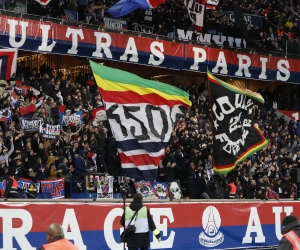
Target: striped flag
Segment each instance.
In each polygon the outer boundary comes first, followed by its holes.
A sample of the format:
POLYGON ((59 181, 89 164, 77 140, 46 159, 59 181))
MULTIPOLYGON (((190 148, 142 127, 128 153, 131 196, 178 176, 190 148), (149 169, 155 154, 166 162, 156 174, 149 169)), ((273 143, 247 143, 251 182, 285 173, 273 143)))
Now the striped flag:
POLYGON ((239 163, 243 161, 256 152, 267 146, 269 142, 263 135, 259 129, 255 124, 253 120, 253 107, 256 102, 264 102, 263 98, 260 94, 247 90, 241 89, 225 82, 217 78, 208 71, 207 73, 210 91, 210 101, 212 122, 213 142, 214 166, 214 171, 219 174, 224 174, 231 171, 239 163))
POLYGON ((36 106, 34 104, 30 104, 24 107, 19 107, 19 114, 21 117, 24 116, 28 118, 32 118, 31 117, 37 110, 36 106))
POLYGON ((130 73, 100 65, 94 62, 90 61, 91 67, 102 97, 106 105, 106 114, 115 137, 117 144, 123 171, 124 174, 136 180, 145 180, 149 181, 157 179, 158 171, 158 164, 166 146, 170 138, 173 126, 184 116, 191 105, 188 93, 170 85, 154 81, 144 79, 130 73))

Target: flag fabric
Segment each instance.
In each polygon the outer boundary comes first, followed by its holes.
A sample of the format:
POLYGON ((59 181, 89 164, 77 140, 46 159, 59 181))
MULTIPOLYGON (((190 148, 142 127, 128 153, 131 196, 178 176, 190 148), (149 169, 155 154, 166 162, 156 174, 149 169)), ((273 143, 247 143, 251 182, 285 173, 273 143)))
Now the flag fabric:
POLYGON ((69 126, 75 126, 82 125, 83 122, 82 117, 83 119, 83 115, 82 111, 76 111, 78 112, 68 115, 64 113, 60 113, 60 123, 62 127, 69 126))
POLYGON ((100 107, 99 107, 91 111, 91 118, 89 119, 94 120, 95 120, 95 119, 99 121, 103 121, 107 120, 107 118, 105 108, 104 106, 100 107))
POLYGON ((162 3, 166 1, 164 0, 121 0, 119 1, 108 9, 107 12, 112 16, 116 18, 117 18, 128 15, 129 14, 135 10, 139 8, 141 8, 147 10, 151 8, 154 8, 158 6, 162 3))
POLYGON ((49 4, 51 0, 34 0, 37 2, 42 5, 48 5, 49 4))
POLYGON ((10 108, 3 108, 5 109, 1 109, 0 112, 0 121, 7 121, 12 119, 12 115, 11 110, 10 108))
POLYGON ((210 101, 212 121, 213 140, 214 168, 215 173, 224 174, 231 171, 236 165, 263 148, 269 143, 255 124, 253 120, 253 110, 254 102, 264 102, 263 97, 259 94, 248 90, 244 90, 229 84, 215 77, 208 70, 207 74, 209 82, 210 92, 210 101))
POLYGON ((204 25, 205 13, 206 10, 209 9, 215 9, 219 2, 219 0, 184 0, 183 2, 188 11, 189 17, 192 23, 195 25, 196 29, 198 32, 202 32, 202 29, 204 25))
POLYGON ((0 79, 10 80, 12 76, 12 75, 16 73, 17 65, 18 49, 14 49, 0 49, 0 56, 1 64, 0 79))
POLYGON ((199 28, 196 30, 201 31, 202 27, 203 27, 205 11, 206 0, 184 0, 184 4, 188 11, 189 17, 192 23, 199 28))
POLYGON ((24 116, 28 118, 32 118, 30 117, 33 116, 33 115, 37 110, 36 106, 33 104, 29 104, 31 105, 28 105, 24 107, 19 107, 19 114, 21 117, 24 116))
POLYGON ((15 87, 14 89, 18 94, 24 96, 24 97, 28 95, 31 90, 31 87, 29 86, 21 85, 23 86, 15 87))
POLYGON ((106 114, 115 137, 122 166, 123 173, 136 180, 145 180, 149 181, 157 179, 158 171, 158 164, 170 138, 173 126, 184 116, 191 105, 189 98, 189 94, 175 87, 162 83, 141 78, 131 73, 103 66, 91 61, 90 62, 91 67, 102 97, 106 105, 106 114))
POLYGON ((219 3, 219 0, 206 0, 206 9, 215 9, 219 3))
POLYGON ((17 107, 18 105, 18 98, 19 98, 18 94, 14 91, 12 91, 11 94, 11 100, 14 107, 17 107))
POLYGON ((64 113, 66 109, 66 105, 60 105, 58 106, 58 110, 60 113, 64 113))

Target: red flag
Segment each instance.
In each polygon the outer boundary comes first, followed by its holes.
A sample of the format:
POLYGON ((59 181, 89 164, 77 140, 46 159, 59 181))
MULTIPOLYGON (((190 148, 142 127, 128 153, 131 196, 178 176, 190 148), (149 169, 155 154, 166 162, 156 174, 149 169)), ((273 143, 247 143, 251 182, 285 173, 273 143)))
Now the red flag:
POLYGON ((42 5, 46 5, 52 0, 34 0, 36 1, 42 5))
POLYGON ((66 105, 62 105, 58 106, 59 113, 64 113, 66 109, 66 105))
POLYGON ((91 111, 91 120, 95 120, 97 117, 97 120, 102 121, 103 121, 107 120, 106 111, 105 112, 105 107, 100 107, 98 108, 97 108, 91 111))
POLYGON ((36 112, 37 110, 36 106, 34 104, 30 104, 30 105, 24 107, 20 107, 19 110, 19 115, 22 116, 32 113, 36 112))
POLYGON ((167 0, 149 0, 150 5, 154 8, 165 2, 167 0))
POLYGON ((20 95, 24 96, 28 95, 28 94, 30 91, 31 90, 29 86, 18 86, 20 87, 15 87, 15 91, 20 95))

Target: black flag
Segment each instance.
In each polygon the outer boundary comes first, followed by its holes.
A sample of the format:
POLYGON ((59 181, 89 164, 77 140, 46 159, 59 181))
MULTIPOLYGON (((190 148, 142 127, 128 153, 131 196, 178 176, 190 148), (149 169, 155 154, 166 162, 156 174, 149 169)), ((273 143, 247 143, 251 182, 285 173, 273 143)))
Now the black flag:
POLYGON ((258 127, 254 124, 252 115, 254 100, 264 102, 264 100, 260 94, 248 90, 244 90, 229 84, 215 77, 209 71, 207 72, 210 89, 210 102, 212 117, 213 133, 214 137, 213 142, 213 150, 215 162, 214 165, 214 169, 216 173, 223 174, 230 171, 239 163, 257 151, 265 147, 269 142, 262 134, 258 127))

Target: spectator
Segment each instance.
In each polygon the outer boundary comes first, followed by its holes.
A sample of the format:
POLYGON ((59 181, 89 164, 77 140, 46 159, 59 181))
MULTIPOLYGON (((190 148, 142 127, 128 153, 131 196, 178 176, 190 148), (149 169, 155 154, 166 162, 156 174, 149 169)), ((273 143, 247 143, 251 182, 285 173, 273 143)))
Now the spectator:
POLYGON ((225 188, 225 198, 230 199, 236 199, 237 192, 236 185, 235 186, 233 178, 230 177, 229 179, 229 183, 228 184, 225 188))
POLYGON ((48 169, 49 168, 48 172, 49 170, 49 176, 48 174, 47 180, 56 180, 58 176, 58 174, 62 172, 62 169, 59 169, 59 171, 55 165, 55 162, 51 162, 49 165, 48 169))
POLYGON ((293 23, 291 19, 292 18, 288 18, 288 20, 285 24, 289 31, 291 31, 292 28, 294 24, 293 23))
POLYGON ((163 25, 159 24, 158 27, 157 35, 160 36, 167 36, 167 34, 165 30, 162 26, 163 25))
POLYGON ((88 6, 88 1, 86 0, 77 0, 78 12, 78 20, 82 22, 85 22, 86 18, 85 16, 85 12, 88 6))
POLYGON ((282 232, 282 238, 279 245, 278 250, 293 249, 296 244, 299 244, 300 238, 300 224, 298 220, 295 216, 291 215, 289 215, 285 217, 282 222, 282 229, 281 234, 282 232))

